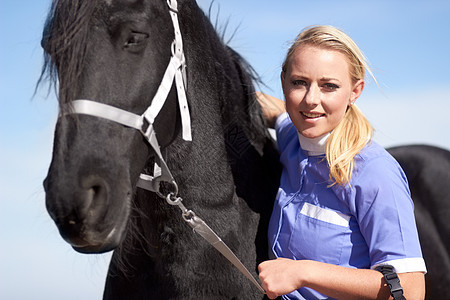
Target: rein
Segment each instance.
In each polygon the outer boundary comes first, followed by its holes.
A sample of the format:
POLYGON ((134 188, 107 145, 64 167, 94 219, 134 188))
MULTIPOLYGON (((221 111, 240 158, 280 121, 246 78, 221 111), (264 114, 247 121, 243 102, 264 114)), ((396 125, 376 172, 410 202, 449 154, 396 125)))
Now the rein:
POLYGON ((70 111, 66 114, 83 114, 103 118, 139 130, 156 153, 156 161, 153 176, 141 173, 137 187, 154 192, 160 197, 165 199, 168 204, 178 206, 182 213, 183 219, 201 236, 222 254, 236 267, 263 293, 266 293, 259 283, 237 257, 213 230, 200 218, 192 211, 187 209, 182 202, 182 198, 177 196, 178 192, 178 187, 161 153, 159 144, 153 126, 155 120, 168 97, 169 92, 174 80, 176 86, 182 125, 182 138, 186 141, 192 141, 191 123, 185 88, 186 82, 186 66, 181 33, 179 25, 177 4, 177 0, 167 0, 174 29, 175 37, 171 47, 172 55, 160 85, 150 105, 141 116, 112 106, 85 99, 78 99, 71 102, 70 111), (161 182, 169 183, 174 191, 166 195, 161 192, 161 182))

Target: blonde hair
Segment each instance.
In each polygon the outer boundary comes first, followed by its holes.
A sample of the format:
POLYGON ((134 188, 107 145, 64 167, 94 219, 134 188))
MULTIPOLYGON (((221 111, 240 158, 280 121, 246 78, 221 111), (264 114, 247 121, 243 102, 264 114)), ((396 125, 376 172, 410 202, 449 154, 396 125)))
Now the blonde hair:
MULTIPOLYGON (((373 133, 373 128, 360 110, 354 104, 348 107, 343 119, 333 131, 327 141, 326 152, 326 156, 329 168, 329 175, 331 180, 340 185, 344 186, 350 182, 354 166, 354 158, 364 147, 371 138, 373 133)), ((332 26, 323 25, 309 27, 300 33, 289 49, 285 60, 282 67, 283 72, 286 73, 288 64, 296 49, 301 46, 305 45, 309 45, 342 52, 347 58, 349 63, 350 75, 353 83, 365 78, 365 71, 367 70, 376 83, 377 82, 369 66, 366 58, 353 40, 347 34, 332 26)))

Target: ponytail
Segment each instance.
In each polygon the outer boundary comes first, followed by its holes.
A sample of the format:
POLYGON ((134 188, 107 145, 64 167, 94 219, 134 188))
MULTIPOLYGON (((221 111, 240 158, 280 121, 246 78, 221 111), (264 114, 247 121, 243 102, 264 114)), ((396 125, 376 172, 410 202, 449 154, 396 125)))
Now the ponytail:
POLYGON ((372 137, 373 133, 373 129, 369 122, 360 110, 356 105, 351 105, 348 109, 343 119, 332 132, 327 141, 326 152, 327 161, 329 166, 329 175, 331 180, 334 181, 333 185, 336 183, 343 186, 350 182, 354 165, 354 158, 365 146, 372 137))

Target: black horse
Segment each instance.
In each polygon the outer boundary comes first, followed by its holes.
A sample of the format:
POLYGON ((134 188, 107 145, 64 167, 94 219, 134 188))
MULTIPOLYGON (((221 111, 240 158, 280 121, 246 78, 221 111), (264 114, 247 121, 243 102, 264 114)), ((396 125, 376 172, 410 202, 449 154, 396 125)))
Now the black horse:
MULTIPOLYGON (((152 174, 153 164, 158 157, 139 131, 110 120, 82 114, 71 114, 70 104, 77 99, 90 99, 140 115, 152 102, 170 59, 174 32, 166 0, 60 0, 53 3, 44 32, 43 45, 47 54, 42 79, 48 76, 57 83, 61 113, 56 127, 52 162, 45 183, 47 208, 64 238, 78 251, 85 253, 99 253, 115 249, 108 273, 104 299, 259 299, 263 295, 222 256, 186 225, 177 209, 168 205, 155 193, 136 188, 141 171, 152 174)), ((186 206, 194 211, 210 225, 256 276, 256 264, 267 258, 267 225, 278 185, 280 170, 277 152, 266 130, 260 109, 254 95, 254 74, 242 58, 222 42, 208 19, 193 0, 179 0, 178 12, 187 68, 187 95, 192 126, 192 142, 182 140, 182 115, 177 108, 177 90, 173 86, 154 124, 162 155, 178 184, 178 192, 186 206)), ((429 298, 445 298, 449 293, 449 183, 449 152, 425 147, 400 147, 390 150, 406 171, 416 205, 417 222, 428 268, 427 291, 429 298)))
MULTIPOLYGON (((280 170, 277 151, 266 129, 260 108, 255 97, 251 68, 219 38, 209 20, 193 0, 180 1, 177 8, 170 8, 166 0, 61 0, 54 1, 45 29, 42 43, 47 55, 43 76, 57 77, 61 112, 56 125, 52 163, 44 183, 47 208, 62 236, 75 250, 85 253, 99 253, 115 249, 110 265, 104 295, 105 299, 260 299, 264 295, 217 251, 186 225, 178 209, 170 206, 156 194, 136 187, 140 174, 143 170, 152 175, 154 162, 158 157, 139 131, 106 119, 83 114, 71 114, 71 103, 76 99, 89 99, 141 115, 151 103, 170 60, 175 32, 170 13, 178 15, 184 47, 186 65, 187 91, 192 129, 192 142, 182 140, 182 116, 178 110, 177 91, 173 85, 154 125, 162 155, 178 185, 178 192, 185 206, 202 218, 228 245, 255 276, 258 262, 267 259, 267 226, 279 182, 280 170)), ((169 185, 162 189, 173 190, 169 185)))
POLYGON ((415 207, 415 215, 424 258, 427 266, 428 272, 426 276, 426 299, 447 299, 450 294, 450 152, 440 148, 424 145, 411 145, 391 148, 388 150, 400 164, 407 175, 410 188, 415 207))

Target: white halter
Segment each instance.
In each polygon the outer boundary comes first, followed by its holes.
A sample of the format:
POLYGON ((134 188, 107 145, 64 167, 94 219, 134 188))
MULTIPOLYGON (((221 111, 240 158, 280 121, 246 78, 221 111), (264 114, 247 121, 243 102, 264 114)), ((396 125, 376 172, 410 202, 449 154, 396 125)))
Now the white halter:
POLYGON ((159 193, 160 187, 160 182, 164 181, 170 183, 176 187, 176 183, 165 162, 160 151, 160 147, 156 137, 153 125, 155 120, 166 101, 173 82, 175 79, 182 124, 182 138, 187 141, 192 141, 190 117, 185 88, 186 77, 185 66, 185 59, 181 34, 177 13, 177 2, 173 0, 167 0, 170 10, 170 14, 174 28, 175 38, 172 44, 172 55, 159 87, 149 107, 141 116, 115 107, 90 100, 75 100, 71 102, 71 113, 84 114, 104 118, 138 130, 142 133, 154 150, 157 156, 157 164, 155 164, 154 172, 153 176, 145 174, 141 174, 137 186, 152 191, 159 193))
POLYGON ((157 157, 153 176, 141 173, 137 186, 144 189, 155 192, 162 197, 171 205, 176 205, 181 209, 183 218, 191 227, 229 260, 234 265, 263 293, 265 292, 257 281, 242 263, 213 230, 200 218, 192 211, 187 209, 182 203, 182 199, 177 197, 178 189, 177 185, 161 153, 159 144, 156 137, 153 124, 167 98, 174 80, 176 85, 182 124, 182 138, 187 141, 192 141, 191 128, 191 123, 185 88, 186 81, 185 62, 181 32, 179 26, 177 0, 167 0, 175 34, 175 38, 172 44, 172 55, 160 85, 149 107, 141 116, 115 107, 90 100, 82 99, 71 101, 71 110, 67 114, 84 114, 99 117, 119 123, 125 126, 137 129, 141 132, 154 150, 157 157), (160 182, 169 182, 176 190, 165 196, 160 193, 160 182))

